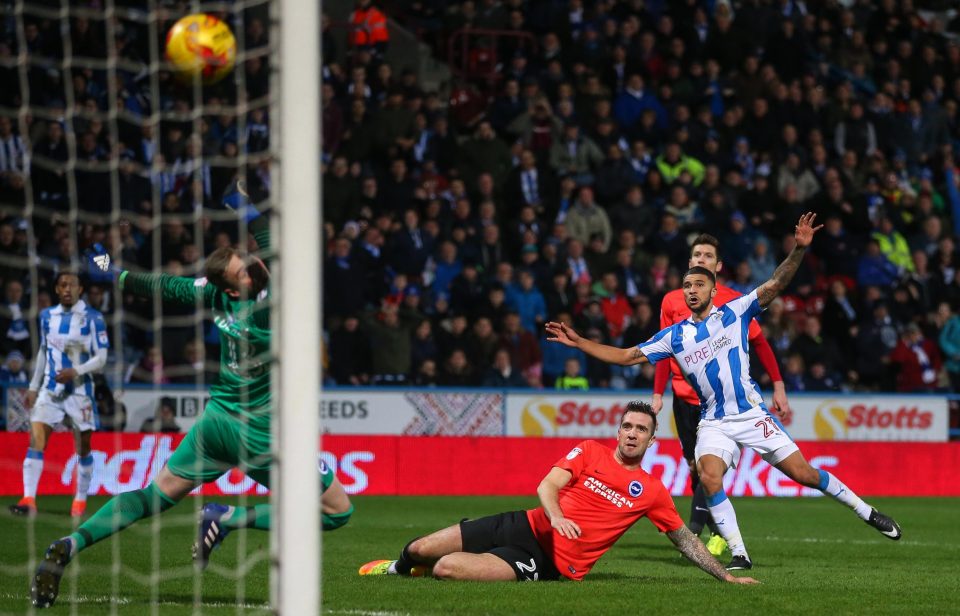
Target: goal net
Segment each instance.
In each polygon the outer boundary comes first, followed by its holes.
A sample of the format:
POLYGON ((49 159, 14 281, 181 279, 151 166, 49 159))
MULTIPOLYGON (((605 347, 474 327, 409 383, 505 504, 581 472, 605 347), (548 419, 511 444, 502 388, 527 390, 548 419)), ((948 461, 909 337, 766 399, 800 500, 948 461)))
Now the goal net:
MULTIPOLYGON (((18 502, 24 460, 38 447, 26 434, 37 427, 27 389, 46 326, 41 316, 58 306, 58 272, 81 271, 81 302, 103 315, 109 348, 106 366, 93 373, 90 499, 84 516, 70 516, 83 457, 70 419, 55 427, 45 444, 36 501, 39 514, 0 525, 17 549, 0 556, 0 577, 22 580, 22 596, 0 596, 0 611, 28 612, 30 580, 49 542, 77 530, 112 495, 147 487, 202 415, 221 364, 222 324, 201 291, 193 304, 137 295, 117 285, 114 272, 99 275, 88 264, 101 245, 120 271, 190 278, 202 289, 208 256, 225 245, 256 254, 268 263, 270 279, 263 295, 239 299, 264 302, 269 308, 268 357, 255 358, 271 377, 272 439, 271 491, 236 469, 206 484, 167 512, 143 520, 85 550, 66 568, 57 604, 73 613, 220 613, 319 613, 319 486, 316 467, 319 426, 320 255, 319 152, 319 3, 300 0, 175 1, 171 0, 0 0, 0 275, 4 297, 0 312, 3 411, 0 420, 10 445, 0 456, 4 504, 18 502), (211 14, 227 24, 237 40, 235 69, 215 85, 178 78, 165 55, 165 40, 172 25, 187 14, 211 14), (211 502, 240 507, 272 504, 270 533, 244 529, 230 534, 201 573, 190 557, 202 506, 211 502), (242 212, 225 206, 249 203, 269 221, 270 248, 264 253, 242 212)), ((238 366, 250 360, 240 348, 238 366)), ((60 318, 58 335, 69 331, 60 318)))

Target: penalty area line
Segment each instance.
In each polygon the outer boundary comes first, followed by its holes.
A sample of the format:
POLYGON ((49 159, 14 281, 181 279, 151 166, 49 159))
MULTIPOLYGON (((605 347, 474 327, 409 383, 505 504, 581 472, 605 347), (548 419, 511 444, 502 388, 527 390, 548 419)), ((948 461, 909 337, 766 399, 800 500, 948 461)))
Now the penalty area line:
POLYGON ((931 547, 944 548, 953 550, 960 549, 960 545, 941 543, 906 540, 900 540, 893 542, 886 540, 868 540, 850 539, 807 537, 792 537, 766 536, 763 540, 777 542, 801 543, 842 544, 865 545, 882 545, 895 543, 902 546, 931 547))

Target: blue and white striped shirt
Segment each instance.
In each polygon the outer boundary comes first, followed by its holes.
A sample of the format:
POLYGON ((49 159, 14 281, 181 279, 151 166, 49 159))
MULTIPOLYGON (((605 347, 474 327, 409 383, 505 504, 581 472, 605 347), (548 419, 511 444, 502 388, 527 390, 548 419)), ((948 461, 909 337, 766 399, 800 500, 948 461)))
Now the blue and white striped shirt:
POLYGON ((750 377, 748 328, 752 318, 761 312, 755 288, 750 294, 740 297, 712 310, 707 318, 697 324, 690 318, 661 330, 648 341, 637 346, 652 364, 674 356, 684 376, 697 393, 701 403, 701 418, 720 419, 759 407, 766 411, 759 387, 750 377))
POLYGON ((45 370, 42 379, 42 387, 59 397, 81 392, 88 396, 93 396, 93 381, 91 373, 79 375, 72 383, 62 384, 55 382, 55 376, 61 370, 67 368, 76 368, 90 360, 101 350, 110 349, 105 322, 101 313, 80 300, 67 311, 60 305, 45 309, 40 314, 41 351, 44 355, 45 370))

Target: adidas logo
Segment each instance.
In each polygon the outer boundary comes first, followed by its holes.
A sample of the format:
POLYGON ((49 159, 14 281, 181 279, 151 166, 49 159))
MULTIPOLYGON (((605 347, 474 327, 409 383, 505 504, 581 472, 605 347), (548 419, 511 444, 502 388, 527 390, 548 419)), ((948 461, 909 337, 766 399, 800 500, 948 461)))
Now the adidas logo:
POLYGON ((110 256, 106 254, 101 255, 97 255, 93 257, 93 262, 101 271, 106 272, 110 265, 110 256))

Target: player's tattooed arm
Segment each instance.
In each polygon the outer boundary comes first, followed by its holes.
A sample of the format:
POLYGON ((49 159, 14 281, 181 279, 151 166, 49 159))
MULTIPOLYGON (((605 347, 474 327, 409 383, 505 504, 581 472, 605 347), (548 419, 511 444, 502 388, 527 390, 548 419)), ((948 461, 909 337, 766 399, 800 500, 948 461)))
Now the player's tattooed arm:
POLYGON ((807 249, 812 242, 813 236, 824 225, 812 226, 817 214, 809 212, 802 216, 795 228, 795 238, 796 244, 787 257, 776 269, 771 279, 757 288, 757 296, 759 304, 764 307, 768 305, 787 287, 799 268, 807 249))
POLYGON ((721 581, 731 582, 737 579, 726 571, 723 565, 711 555, 704 544, 686 526, 682 526, 678 529, 666 533, 668 537, 682 554, 702 570, 721 581))

